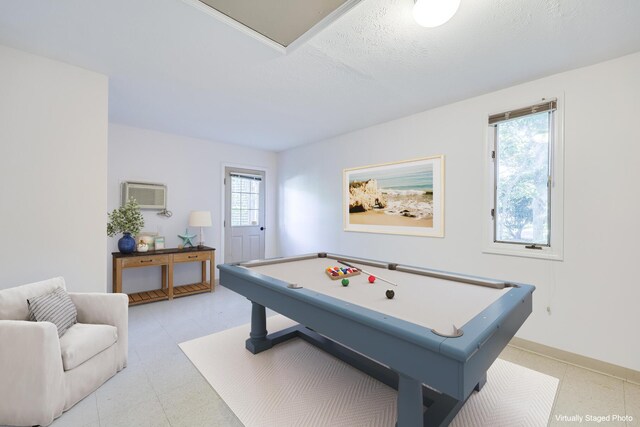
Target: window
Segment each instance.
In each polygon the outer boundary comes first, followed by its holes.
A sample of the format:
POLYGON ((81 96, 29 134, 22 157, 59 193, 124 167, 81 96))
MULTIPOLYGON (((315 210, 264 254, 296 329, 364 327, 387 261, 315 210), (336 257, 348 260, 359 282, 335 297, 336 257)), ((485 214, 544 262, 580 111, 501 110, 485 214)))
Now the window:
POLYGON ((562 259, 561 191, 561 169, 562 153, 557 120, 557 101, 554 99, 526 107, 488 116, 488 123, 490 193, 490 223, 488 227, 491 238, 485 251, 516 255, 562 259))
POLYGON ((259 224, 260 202, 260 190, 261 176, 235 174, 231 174, 231 226, 254 226, 259 224))

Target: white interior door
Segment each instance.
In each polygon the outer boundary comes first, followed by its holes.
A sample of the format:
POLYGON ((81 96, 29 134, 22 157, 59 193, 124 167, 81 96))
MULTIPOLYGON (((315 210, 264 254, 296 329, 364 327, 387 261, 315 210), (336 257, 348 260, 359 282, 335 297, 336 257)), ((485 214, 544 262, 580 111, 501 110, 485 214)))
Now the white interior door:
POLYGON ((265 175, 264 171, 225 167, 225 220, 224 224, 225 232, 225 263, 240 262, 256 259, 263 259, 265 255, 265 175))

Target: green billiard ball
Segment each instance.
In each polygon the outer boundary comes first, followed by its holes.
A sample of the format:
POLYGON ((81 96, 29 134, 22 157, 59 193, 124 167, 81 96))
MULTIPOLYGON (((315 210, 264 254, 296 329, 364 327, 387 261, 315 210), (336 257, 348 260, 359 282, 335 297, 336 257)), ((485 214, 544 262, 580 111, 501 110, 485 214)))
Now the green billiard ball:
POLYGON ((349 279, 345 278, 341 280, 341 282, 344 287, 348 286, 349 284, 349 279))

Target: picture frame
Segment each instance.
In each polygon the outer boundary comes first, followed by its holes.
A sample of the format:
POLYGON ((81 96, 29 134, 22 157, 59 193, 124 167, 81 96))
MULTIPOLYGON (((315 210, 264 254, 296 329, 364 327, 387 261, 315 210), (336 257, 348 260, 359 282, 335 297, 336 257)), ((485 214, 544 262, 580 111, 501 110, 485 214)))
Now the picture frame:
POLYGON ((143 231, 136 236, 136 239, 138 244, 142 243, 146 243, 148 246, 148 250, 153 251, 155 248, 155 239, 159 233, 155 232, 143 231))
POLYGON ((163 236, 156 236, 154 240, 155 251, 156 250, 166 249, 165 248, 165 237, 163 236))
POLYGON ((430 237, 444 237, 444 154, 428 157, 352 168, 343 170, 343 222, 345 231, 408 235, 430 237))

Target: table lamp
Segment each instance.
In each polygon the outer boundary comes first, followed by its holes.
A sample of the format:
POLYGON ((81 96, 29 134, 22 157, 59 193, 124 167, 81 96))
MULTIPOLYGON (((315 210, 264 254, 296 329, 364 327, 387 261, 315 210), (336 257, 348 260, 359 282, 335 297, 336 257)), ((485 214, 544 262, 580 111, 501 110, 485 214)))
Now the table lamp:
POLYGON ((212 224, 210 211, 191 211, 189 218, 189 227, 200 227, 200 237, 198 247, 204 246, 203 229, 205 227, 210 227, 212 224))

